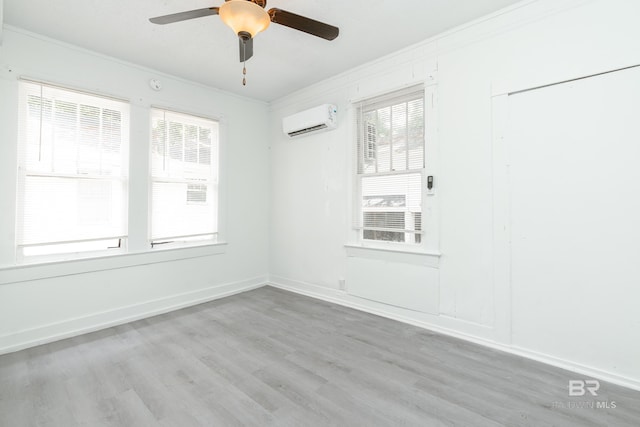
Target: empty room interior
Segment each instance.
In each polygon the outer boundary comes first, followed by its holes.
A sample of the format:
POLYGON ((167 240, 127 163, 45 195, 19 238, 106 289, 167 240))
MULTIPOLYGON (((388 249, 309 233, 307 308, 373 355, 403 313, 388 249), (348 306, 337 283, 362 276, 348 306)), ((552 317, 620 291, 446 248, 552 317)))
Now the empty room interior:
POLYGON ((325 426, 640 426, 640 0, 191 0, 89 1, 0 0, 0 426, 325 426))

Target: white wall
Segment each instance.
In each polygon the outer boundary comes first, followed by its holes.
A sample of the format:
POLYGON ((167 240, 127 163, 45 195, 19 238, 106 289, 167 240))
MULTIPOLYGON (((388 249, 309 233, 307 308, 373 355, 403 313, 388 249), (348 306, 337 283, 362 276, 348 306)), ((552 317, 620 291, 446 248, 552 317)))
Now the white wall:
MULTIPOLYGON (((551 1, 523 2, 507 12, 494 15, 317 84, 271 104, 271 216, 270 267, 271 281, 276 285, 439 330, 628 385, 640 388, 640 364, 632 356, 640 352, 637 336, 628 336, 640 322, 640 311, 628 311, 623 316, 632 329, 621 327, 612 331, 603 347, 597 334, 581 336, 581 348, 600 348, 576 357, 570 333, 573 321, 558 312, 549 317, 553 322, 537 322, 549 314, 541 307, 527 306, 526 292, 513 294, 508 275, 510 248, 502 230, 513 220, 501 209, 509 200, 507 179, 493 139, 499 121, 493 111, 496 95, 640 63, 640 3, 635 0, 551 1), (349 232, 352 133, 350 101, 420 82, 437 83, 439 168, 436 178, 440 209, 440 259, 434 264, 439 271, 438 314, 421 313, 357 298, 339 290, 339 280, 348 275, 346 245, 349 232), (279 128, 282 116, 323 103, 338 104, 340 124, 338 130, 295 140, 286 140, 279 128), (518 333, 512 333, 512 324, 518 324, 518 333)), ((579 298, 590 299, 589 304, 600 308, 599 316, 619 318, 619 298, 600 299, 597 294, 582 294, 579 298)), ((640 289, 612 282, 607 287, 624 286, 624 298, 640 301, 640 289)), ((403 280, 397 257, 389 268, 396 268, 397 280, 403 280)), ((560 281, 574 273, 567 267, 560 281)), ((562 304, 554 304, 549 310, 562 310, 562 304)), ((640 284, 640 277, 628 278, 640 284)), ((635 170, 635 179, 640 179, 640 172, 635 170)), ((396 291, 390 282, 389 293, 396 291)))
MULTIPOLYGON (((11 255, 14 238, 13 215, 15 203, 17 112, 17 79, 22 76, 127 99, 132 103, 131 140, 131 181, 136 185, 130 189, 134 208, 146 211, 147 190, 146 184, 149 107, 155 105, 221 119, 225 132, 222 136, 225 147, 221 163, 226 199, 222 214, 226 218, 225 239, 228 244, 221 247, 179 250, 145 255, 132 255, 93 261, 80 261, 41 266, 0 269, 0 352, 18 349, 35 343, 156 313, 261 285, 265 282, 268 271, 267 255, 268 237, 268 129, 266 104, 242 98, 50 40, 12 28, 5 28, 0 54, 0 216, 0 258, 6 261, 11 255), (150 78, 159 78, 165 87, 159 92, 152 91, 147 84, 150 78)), ((141 227, 145 224, 129 223, 130 228, 141 227)), ((144 242, 130 242, 139 249, 144 242)))

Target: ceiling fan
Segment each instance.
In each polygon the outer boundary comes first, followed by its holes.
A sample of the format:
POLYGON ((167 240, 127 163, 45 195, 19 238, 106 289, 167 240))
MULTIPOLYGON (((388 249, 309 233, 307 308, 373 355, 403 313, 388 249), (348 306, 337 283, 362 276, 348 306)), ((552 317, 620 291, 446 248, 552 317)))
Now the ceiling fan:
MULTIPOLYGON (((267 0, 227 0, 219 7, 212 7, 182 12, 151 18, 150 23, 162 25, 212 15, 219 15, 223 22, 229 26, 239 38, 240 54, 240 62, 245 62, 253 56, 253 38, 260 32, 266 29, 271 22, 295 29, 327 40, 334 40, 339 34, 339 28, 302 16, 276 8, 265 10, 267 0)), ((243 77, 243 85, 247 83, 243 77)), ((244 68, 242 74, 247 74, 244 68)))

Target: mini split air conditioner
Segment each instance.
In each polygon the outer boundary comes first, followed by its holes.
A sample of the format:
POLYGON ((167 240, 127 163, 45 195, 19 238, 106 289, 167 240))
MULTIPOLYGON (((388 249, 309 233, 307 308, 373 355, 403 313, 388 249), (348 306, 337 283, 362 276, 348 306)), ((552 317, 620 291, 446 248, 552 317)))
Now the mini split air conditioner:
POLYGON ((337 126, 337 109, 335 105, 328 104, 325 104, 297 113, 287 117, 283 118, 283 132, 290 137, 294 137, 316 132, 335 129, 337 126))

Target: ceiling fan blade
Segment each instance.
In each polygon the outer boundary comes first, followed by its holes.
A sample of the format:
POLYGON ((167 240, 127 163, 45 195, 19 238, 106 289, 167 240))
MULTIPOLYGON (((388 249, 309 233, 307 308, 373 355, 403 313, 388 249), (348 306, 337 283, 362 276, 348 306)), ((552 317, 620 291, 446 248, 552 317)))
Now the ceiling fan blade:
POLYGON ((148 20, 152 23, 161 25, 187 20, 207 16, 214 15, 218 15, 218 7, 210 7, 212 8, 207 8, 188 11, 167 15, 151 18, 148 20))
POLYGON ((339 34, 339 28, 302 16, 276 8, 272 8, 268 12, 270 16, 271 22, 286 26, 327 40, 334 40, 339 34))
POLYGON ((239 37, 239 46, 240 58, 240 62, 244 62, 250 59, 253 55, 253 38, 244 39, 241 37, 239 37))

